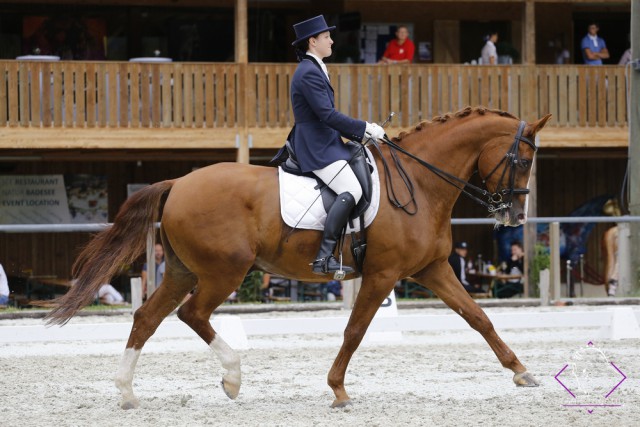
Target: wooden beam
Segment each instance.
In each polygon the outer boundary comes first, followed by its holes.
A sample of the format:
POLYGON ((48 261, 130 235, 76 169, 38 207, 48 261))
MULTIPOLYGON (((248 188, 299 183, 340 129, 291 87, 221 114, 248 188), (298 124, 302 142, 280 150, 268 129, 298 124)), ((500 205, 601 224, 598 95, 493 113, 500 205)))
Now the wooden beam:
POLYGON ((546 127, 540 132, 540 146, 543 148, 583 148, 628 147, 629 143, 629 132, 628 128, 571 128, 546 127))
POLYGON ((234 128, 198 129, 171 128, 137 129, 101 128, 79 129, 51 128, 45 129, 39 128, 22 128, 13 127, 0 129, 0 149, 8 150, 31 149, 203 149, 236 148, 236 136, 240 130, 234 128))
MULTIPOLYGON (((0 150, 47 149, 212 149, 237 148, 238 139, 247 154, 249 148, 268 149, 281 148, 291 128, 285 127, 266 128, 262 127, 248 127, 245 134, 243 128, 218 128, 210 129, 160 128, 146 129, 98 128, 76 129, 54 128, 30 128, 6 127, 0 129, 0 150), (251 147, 247 146, 250 138, 251 147)), ((540 144, 542 148, 603 148, 628 147, 628 128, 571 128, 547 127, 540 133, 540 144)), ((386 130, 391 137, 409 128, 391 127, 386 130)))

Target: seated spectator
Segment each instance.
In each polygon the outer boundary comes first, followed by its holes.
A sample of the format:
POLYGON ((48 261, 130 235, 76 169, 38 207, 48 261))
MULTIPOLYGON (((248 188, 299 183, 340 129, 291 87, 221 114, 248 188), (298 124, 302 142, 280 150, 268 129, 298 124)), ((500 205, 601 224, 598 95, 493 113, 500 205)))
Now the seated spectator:
POLYGON ((401 25, 397 29, 395 34, 396 38, 392 40, 388 43, 385 51, 378 63, 381 64, 387 64, 410 63, 413 61, 415 50, 415 45, 409 38, 409 32, 406 26, 401 25))
POLYGON ((327 295, 327 300, 330 301, 336 301, 337 299, 341 299, 341 292, 342 286, 340 281, 336 280, 332 280, 327 283, 326 289, 327 295))
POLYGON ((496 283, 495 295, 499 298, 509 298, 523 292, 524 258, 524 253, 522 245, 518 240, 511 243, 511 256, 507 262, 503 264, 501 273, 516 276, 521 276, 518 278, 513 278, 496 283))
POLYGON ((126 303, 122 295, 110 284, 103 284, 98 291, 97 296, 101 304, 110 305, 122 305, 126 304, 126 303))
POLYGON ((470 283, 467 278, 467 262, 466 258, 468 253, 468 243, 463 241, 461 242, 457 242, 454 247, 454 252, 449 256, 448 260, 456 276, 465 289, 470 293, 484 292, 483 291, 480 285, 470 283))

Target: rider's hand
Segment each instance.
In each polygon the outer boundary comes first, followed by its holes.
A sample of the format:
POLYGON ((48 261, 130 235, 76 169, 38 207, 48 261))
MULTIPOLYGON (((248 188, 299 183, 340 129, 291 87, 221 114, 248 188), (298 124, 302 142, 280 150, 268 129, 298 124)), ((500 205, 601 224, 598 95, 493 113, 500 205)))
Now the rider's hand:
POLYGON ((366 125, 364 139, 370 139, 368 138, 378 139, 382 139, 386 136, 383 128, 377 124, 376 123, 372 123, 366 122, 366 125))

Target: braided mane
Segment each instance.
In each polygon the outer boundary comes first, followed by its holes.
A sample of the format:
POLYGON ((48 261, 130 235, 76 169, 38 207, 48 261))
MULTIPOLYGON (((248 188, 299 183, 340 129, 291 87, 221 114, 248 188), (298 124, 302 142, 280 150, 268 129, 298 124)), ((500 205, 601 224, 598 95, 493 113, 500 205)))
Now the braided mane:
POLYGON ((429 126, 437 123, 438 124, 446 123, 452 119, 458 119, 466 117, 474 113, 481 115, 488 113, 496 114, 502 117, 508 117, 517 119, 515 116, 507 112, 499 110, 484 108, 486 107, 470 107, 470 106, 453 113, 446 113, 446 114, 434 117, 431 121, 424 121, 415 126, 415 128, 407 132, 403 131, 397 136, 392 138, 392 141, 399 142, 407 136, 420 131, 429 126))

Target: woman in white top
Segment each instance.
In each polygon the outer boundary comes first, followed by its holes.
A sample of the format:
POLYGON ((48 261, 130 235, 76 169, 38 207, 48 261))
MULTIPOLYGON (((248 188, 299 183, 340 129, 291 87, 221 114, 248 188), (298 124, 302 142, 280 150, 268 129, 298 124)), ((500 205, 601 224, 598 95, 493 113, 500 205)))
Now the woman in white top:
POLYGON ((495 44, 498 39, 498 33, 494 31, 485 36, 486 42, 481 52, 481 65, 496 65, 498 62, 497 50, 495 44))

